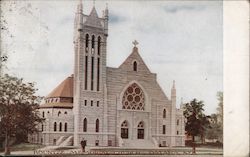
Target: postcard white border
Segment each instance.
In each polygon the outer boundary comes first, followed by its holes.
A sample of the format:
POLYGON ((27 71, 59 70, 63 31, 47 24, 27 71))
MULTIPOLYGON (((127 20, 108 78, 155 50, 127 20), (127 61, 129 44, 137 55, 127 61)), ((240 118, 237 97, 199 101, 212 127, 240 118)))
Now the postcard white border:
POLYGON ((224 75, 223 79, 224 85, 224 156, 229 157, 234 157, 249 156, 249 89, 249 1, 223 1, 223 37, 224 65, 224 75))

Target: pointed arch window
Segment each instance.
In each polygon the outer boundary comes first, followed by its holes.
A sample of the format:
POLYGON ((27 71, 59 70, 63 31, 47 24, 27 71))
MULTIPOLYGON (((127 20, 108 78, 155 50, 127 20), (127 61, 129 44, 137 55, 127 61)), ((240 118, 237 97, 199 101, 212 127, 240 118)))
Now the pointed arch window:
POLYGON ((59 126, 59 130, 61 133, 62 129, 62 123, 60 121, 59 126))
POLYGON ((99 132, 99 119, 97 119, 96 122, 96 132, 99 132))
POLYGON ((101 90, 100 89, 100 59, 98 56, 97 63, 97 91, 101 90))
POLYGON ((122 109, 126 109, 139 110, 144 110, 145 108, 145 97, 143 92, 141 88, 135 83, 134 83, 128 87, 124 93, 122 100, 122 109))
POLYGON ((94 57, 91 57, 91 90, 94 90, 94 57))
POLYGON ((135 60, 133 63, 133 71, 137 71, 137 62, 135 60))
MULTIPOLYGON (((89 46, 89 34, 86 34, 85 37, 85 47, 88 48, 89 46)), ((86 50, 87 50, 87 49, 86 48, 86 50)))
POLYGON ((96 36, 92 35, 92 41, 91 46, 92 44, 92 49, 96 48, 95 47, 95 37, 96 36))
POLYGON ((87 90, 88 86, 88 56, 85 56, 85 90, 87 90))
POLYGON ((61 112, 59 110, 58 114, 58 118, 60 116, 61 112))
POLYGON ((121 138, 126 139, 128 139, 129 132, 128 127, 128 122, 125 120, 121 125, 121 138))
POLYGON ((83 123, 83 132, 87 132, 87 120, 88 119, 84 118, 83 123))
POLYGON ((165 134, 166 134, 166 125, 163 125, 163 128, 162 133, 165 134))
POLYGON ((54 122, 54 131, 57 131, 57 124, 58 123, 54 122))
POLYGON ((67 132, 67 123, 65 123, 64 127, 64 131, 67 132))
POLYGON ((98 40, 98 44, 97 47, 98 45, 97 50, 98 48, 97 52, 98 50, 98 55, 100 55, 101 45, 101 37, 99 35, 98 40))
POLYGON ((142 121, 140 122, 139 123, 137 127, 137 138, 140 139, 144 139, 144 122, 142 121))
POLYGON ((166 109, 164 109, 163 112, 163 118, 166 118, 166 109))

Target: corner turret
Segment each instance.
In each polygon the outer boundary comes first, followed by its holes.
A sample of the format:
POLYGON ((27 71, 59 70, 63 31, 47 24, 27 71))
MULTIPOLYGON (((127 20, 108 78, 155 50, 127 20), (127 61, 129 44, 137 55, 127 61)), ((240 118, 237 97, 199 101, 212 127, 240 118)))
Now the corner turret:
POLYGON ((106 2, 106 7, 104 11, 103 12, 104 25, 104 29, 105 35, 108 35, 108 24, 109 16, 108 5, 106 2))

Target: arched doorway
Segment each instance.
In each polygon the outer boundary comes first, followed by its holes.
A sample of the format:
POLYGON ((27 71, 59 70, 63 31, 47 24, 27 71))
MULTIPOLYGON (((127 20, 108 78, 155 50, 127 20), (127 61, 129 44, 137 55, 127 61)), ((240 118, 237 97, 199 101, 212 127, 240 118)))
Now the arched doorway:
POLYGON ((126 139, 128 139, 129 132, 128 131, 128 122, 125 120, 121 125, 121 138, 126 139))
POLYGON ((141 123, 140 121, 137 127, 137 138, 140 139, 144 139, 144 124, 142 120, 141 123))

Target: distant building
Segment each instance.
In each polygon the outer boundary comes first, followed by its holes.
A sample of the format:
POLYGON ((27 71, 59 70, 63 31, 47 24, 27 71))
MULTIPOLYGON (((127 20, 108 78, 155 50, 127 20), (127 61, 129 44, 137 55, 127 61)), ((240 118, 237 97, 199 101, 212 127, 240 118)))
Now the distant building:
POLYGON ((46 119, 44 123, 40 128, 41 132, 38 134, 30 136, 28 140, 48 145, 60 145, 58 146, 72 145, 79 146, 83 139, 87 141, 87 146, 108 146, 131 147, 141 147, 176 146, 184 146, 185 142, 184 118, 182 109, 176 109, 176 91, 174 81, 171 91, 171 96, 167 97, 161 88, 157 81, 155 73, 151 73, 141 57, 138 50, 136 40, 132 52, 126 60, 117 68, 106 67, 107 52, 108 22, 109 17, 107 8, 105 9, 101 18, 98 17, 95 7, 93 7, 90 15, 83 14, 82 5, 82 1, 78 5, 75 17, 74 32, 74 47, 75 55, 74 74, 67 78, 46 97, 45 103, 41 105, 39 110, 42 116, 46 119))

